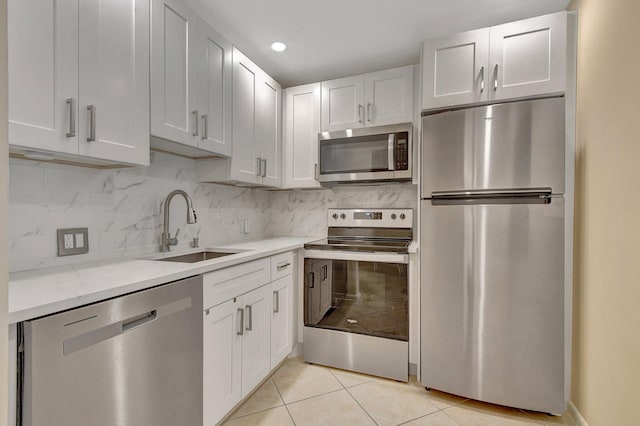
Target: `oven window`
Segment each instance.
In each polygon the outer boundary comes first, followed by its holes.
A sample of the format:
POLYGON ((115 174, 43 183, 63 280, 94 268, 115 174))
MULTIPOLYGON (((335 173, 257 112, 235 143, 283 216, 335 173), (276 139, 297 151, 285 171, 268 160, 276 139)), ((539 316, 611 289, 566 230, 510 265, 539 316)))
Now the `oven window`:
POLYGON ((305 259, 305 325, 310 326, 408 341, 408 288, 407 265, 374 262, 316 259, 305 259))
POLYGON ((332 174, 366 172, 385 171, 389 170, 388 143, 388 135, 378 135, 374 136, 367 136, 320 141, 320 174, 332 174))

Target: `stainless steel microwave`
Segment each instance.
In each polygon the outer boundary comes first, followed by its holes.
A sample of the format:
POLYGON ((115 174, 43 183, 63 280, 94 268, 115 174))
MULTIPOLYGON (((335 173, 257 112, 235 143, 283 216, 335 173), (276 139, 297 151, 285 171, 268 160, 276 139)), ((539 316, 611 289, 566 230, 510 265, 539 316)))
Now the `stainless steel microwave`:
POLYGON ((412 123, 407 123, 330 132, 318 133, 319 167, 317 175, 318 181, 322 183, 357 182, 408 180, 412 179, 412 123))

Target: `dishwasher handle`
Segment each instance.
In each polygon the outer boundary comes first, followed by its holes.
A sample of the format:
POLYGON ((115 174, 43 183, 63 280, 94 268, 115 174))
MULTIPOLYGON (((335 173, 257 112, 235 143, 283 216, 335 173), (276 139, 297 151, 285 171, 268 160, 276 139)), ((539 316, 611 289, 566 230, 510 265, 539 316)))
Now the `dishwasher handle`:
POLYGON ((143 325, 157 319, 157 310, 153 310, 148 312, 131 318, 122 322, 122 333, 126 332, 143 325))

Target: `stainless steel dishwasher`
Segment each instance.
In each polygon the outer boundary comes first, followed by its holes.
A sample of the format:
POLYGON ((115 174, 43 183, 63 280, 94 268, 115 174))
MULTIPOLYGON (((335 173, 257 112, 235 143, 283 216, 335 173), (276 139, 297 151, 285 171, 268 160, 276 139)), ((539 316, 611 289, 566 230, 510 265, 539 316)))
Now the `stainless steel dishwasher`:
POLYGON ((194 277, 23 323, 22 392, 22 426, 177 426, 202 426, 202 277, 194 277))

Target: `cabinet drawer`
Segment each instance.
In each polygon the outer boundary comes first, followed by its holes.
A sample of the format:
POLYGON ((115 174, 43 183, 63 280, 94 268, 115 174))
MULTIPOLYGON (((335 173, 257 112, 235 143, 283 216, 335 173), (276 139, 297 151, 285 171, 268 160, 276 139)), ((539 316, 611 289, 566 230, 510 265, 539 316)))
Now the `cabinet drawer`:
POLYGON ((292 274, 293 268, 293 252, 289 251, 289 252, 282 253, 277 255, 271 256, 271 281, 274 281, 282 277, 292 274))
POLYGON ((203 308, 206 309, 248 292, 262 285, 267 284, 270 280, 270 258, 265 258, 241 264, 203 275, 204 282, 203 293, 203 308))

